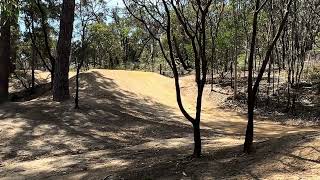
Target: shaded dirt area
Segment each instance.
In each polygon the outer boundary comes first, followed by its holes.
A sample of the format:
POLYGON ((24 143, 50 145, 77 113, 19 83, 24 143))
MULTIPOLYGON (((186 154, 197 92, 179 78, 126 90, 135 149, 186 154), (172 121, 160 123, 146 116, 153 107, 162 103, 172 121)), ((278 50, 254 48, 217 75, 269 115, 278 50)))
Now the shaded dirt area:
MULTIPOLYGON (((283 124, 309 126, 320 126, 320 96, 318 90, 320 86, 319 82, 313 82, 307 77, 303 78, 300 83, 289 85, 290 89, 288 92, 287 74, 282 71, 280 78, 270 79, 270 84, 268 81, 267 72, 260 84, 256 102, 255 113, 261 116, 267 117, 268 120, 279 122, 283 124), (289 97, 291 101, 288 101, 289 97)), ((238 78, 238 96, 234 98, 233 80, 229 77, 222 78, 215 75, 214 79, 209 78, 208 83, 210 86, 213 81, 213 91, 222 94, 219 96, 224 96, 225 100, 221 106, 228 109, 242 113, 247 112, 247 77, 242 76, 238 78)))
MULTIPOLYGON (((9 92, 11 93, 15 93, 26 89, 27 88, 31 88, 31 72, 27 71, 16 71, 15 74, 12 74, 9 83, 9 92)), ((35 86, 48 83, 50 81, 50 77, 51 77, 49 72, 39 71, 41 70, 36 70, 35 73, 35 86)))
MULTIPOLYGON (((74 110, 73 100, 61 104, 53 102, 49 93, 31 101, 4 104, 0 106, 0 179, 224 179, 257 179, 261 178, 276 179, 290 179, 311 178, 318 179, 320 175, 320 133, 318 128, 307 128, 292 126, 286 126, 266 120, 256 122, 256 134, 255 153, 251 155, 245 155, 241 153, 244 133, 246 124, 245 115, 224 110, 218 106, 225 100, 207 88, 205 92, 202 123, 203 155, 201 159, 193 160, 187 157, 192 153, 192 129, 190 125, 181 115, 176 104, 173 80, 154 73, 120 71, 92 70, 81 75, 80 110, 74 110)), ((195 86, 190 75, 182 79, 183 99, 186 109, 194 115, 195 86)), ((70 84, 75 84, 73 77, 70 84)))

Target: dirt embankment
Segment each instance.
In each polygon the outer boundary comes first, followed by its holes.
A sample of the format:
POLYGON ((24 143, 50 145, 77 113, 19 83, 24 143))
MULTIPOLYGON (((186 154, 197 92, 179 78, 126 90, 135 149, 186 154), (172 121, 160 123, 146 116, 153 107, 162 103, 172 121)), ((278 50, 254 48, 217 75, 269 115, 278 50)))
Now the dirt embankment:
MULTIPOLYGON (((50 92, 36 99, 25 102, 8 103, 0 106, 0 179, 224 179, 254 179, 258 178, 277 179, 317 179, 320 175, 320 140, 319 129, 283 125, 263 119, 257 119, 255 125, 255 144, 256 152, 251 155, 245 155, 241 153, 246 123, 246 115, 219 108, 225 97, 205 89, 202 122, 203 158, 196 160, 191 160, 186 156, 192 154, 192 128, 182 115, 177 107, 173 80, 154 73, 100 70, 91 70, 81 74, 80 110, 73 110, 73 100, 60 104, 52 102, 50 92)), ((188 112, 193 115, 195 107, 195 85, 192 77, 188 76, 181 79, 184 105, 188 112)), ((74 94, 74 78, 70 79, 72 94, 74 94)))

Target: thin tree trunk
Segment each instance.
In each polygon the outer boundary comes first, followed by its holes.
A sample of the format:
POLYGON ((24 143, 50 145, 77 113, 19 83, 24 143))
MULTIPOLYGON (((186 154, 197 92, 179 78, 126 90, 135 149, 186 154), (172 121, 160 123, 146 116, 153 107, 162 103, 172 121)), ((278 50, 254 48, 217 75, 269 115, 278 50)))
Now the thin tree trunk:
POLYGON ((238 18, 237 11, 238 13, 237 7, 238 9, 238 3, 239 3, 237 0, 236 7, 234 7, 234 17, 235 29, 234 46, 234 98, 236 98, 238 93, 238 18))
POLYGON ((76 81, 76 88, 75 103, 75 109, 79 109, 79 82, 80 70, 81 68, 79 64, 77 68, 76 81))
POLYGON ((246 48, 245 57, 244 72, 244 77, 246 77, 247 66, 248 62, 248 50, 249 46, 248 48, 249 44, 249 41, 247 37, 246 48))
POLYGON ((235 55, 234 70, 234 98, 236 98, 238 93, 238 68, 237 53, 237 46, 236 49, 235 55))
MULTIPOLYGON (((234 88, 233 73, 233 64, 235 63, 231 62, 234 60, 231 60, 230 71, 231 75, 230 76, 231 88, 234 88)), ((232 57, 232 59, 233 59, 233 58, 232 57)))
POLYGON ((31 92, 34 93, 35 85, 35 71, 36 55, 36 51, 34 45, 32 45, 32 55, 31 68, 31 72, 32 70, 31 75, 31 92))
MULTIPOLYGON (((273 90, 272 91, 274 96, 275 94, 275 59, 273 59, 272 66, 272 88, 273 90)), ((277 51, 277 46, 276 49, 277 51)))
POLYGON ((268 71, 267 84, 267 105, 271 104, 270 103, 270 93, 271 79, 271 75, 272 61, 273 61, 272 59, 269 63, 268 71))

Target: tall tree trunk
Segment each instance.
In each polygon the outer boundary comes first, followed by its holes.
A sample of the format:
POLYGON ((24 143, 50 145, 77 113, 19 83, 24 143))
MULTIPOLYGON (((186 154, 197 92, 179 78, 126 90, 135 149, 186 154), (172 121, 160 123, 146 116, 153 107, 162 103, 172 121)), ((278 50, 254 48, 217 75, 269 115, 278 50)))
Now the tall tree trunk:
POLYGON ((55 69, 54 73, 55 75, 54 79, 53 96, 53 100, 60 102, 66 100, 70 97, 69 90, 69 61, 71 49, 71 43, 73 28, 74 14, 75 4, 75 0, 63 0, 62 13, 60 19, 60 30, 58 42, 57 47, 57 58, 55 64, 55 69))
POLYGON ((232 54, 231 62, 230 69, 230 76, 231 88, 234 88, 234 82, 233 77, 234 79, 233 75, 234 69, 233 71, 233 66, 234 62, 233 64, 234 59, 234 55, 232 54))
POLYGON ((234 98, 236 98, 238 93, 238 2, 239 4, 238 0, 236 3, 236 7, 234 7, 234 19, 235 29, 234 46, 234 98))
MULTIPOLYGON (((275 95, 275 59, 273 59, 272 66, 272 92, 273 94, 271 95, 275 95)), ((277 46, 275 49, 277 50, 277 46)))
POLYGON ((237 47, 235 47, 234 67, 234 98, 236 98, 238 93, 238 67, 237 52, 237 47))
POLYGON ((85 54, 86 46, 84 44, 84 33, 83 31, 82 40, 82 45, 81 49, 82 49, 81 53, 81 57, 80 62, 77 62, 77 66, 76 79, 76 87, 75 104, 75 109, 79 109, 79 89, 80 81, 79 83, 80 75, 80 71, 84 63, 85 58, 85 54))
POLYGON ((270 95, 271 81, 271 75, 272 61, 273 61, 272 58, 274 57, 271 57, 271 61, 269 63, 268 69, 267 84, 267 105, 271 104, 270 103, 270 95))
POLYGON ((251 41, 250 53, 248 61, 248 85, 247 89, 248 93, 248 98, 247 102, 248 110, 248 120, 245 138, 244 147, 244 152, 246 153, 250 153, 251 151, 252 144, 253 140, 253 116, 254 106, 253 87, 253 69, 255 52, 256 44, 257 28, 259 11, 258 10, 260 7, 260 0, 256 0, 256 4, 255 11, 253 19, 253 27, 251 41))
POLYGON ((273 39, 271 44, 269 45, 266 53, 256 80, 252 89, 252 85, 253 85, 252 79, 253 79, 252 75, 254 50, 255 48, 255 43, 257 32, 257 28, 259 9, 261 10, 260 5, 260 0, 256 0, 256 7, 253 20, 253 24, 252 41, 250 53, 249 64, 248 90, 248 124, 247 128, 245 141, 244 146, 244 152, 249 154, 252 150, 253 136, 253 118, 254 106, 253 104, 256 100, 256 98, 260 83, 262 79, 264 73, 269 62, 273 49, 281 34, 287 21, 290 6, 293 0, 289 0, 286 8, 285 15, 281 22, 280 26, 277 32, 275 37, 273 39))
MULTIPOLYGON (((81 1, 79 5, 79 9, 81 18, 81 25, 82 29, 81 36, 81 44, 80 61, 78 58, 76 62, 77 67, 76 78, 76 87, 75 104, 75 109, 79 109, 79 87, 80 81, 79 83, 80 73, 81 69, 84 64, 84 61, 86 57, 87 42, 85 42, 86 40, 86 29, 87 25, 84 19, 82 19, 83 12, 82 9, 83 5, 81 1), (81 62, 78 62, 79 61, 81 62)), ((89 70, 89 67, 88 68, 89 70)))
POLYGON ((79 80, 80 70, 81 68, 79 64, 77 68, 76 81, 76 88, 75 103, 75 109, 79 109, 79 80))
MULTIPOLYGON (((246 49, 248 49, 248 45, 246 45, 245 59, 244 66, 244 70, 243 75, 244 73, 244 79, 246 77, 247 65, 248 54, 248 50, 246 49)), ((246 42, 246 44, 247 44, 247 43, 246 42)))
POLYGON ((211 91, 213 91, 214 81, 214 61, 215 57, 213 56, 215 56, 213 51, 215 50, 212 48, 212 52, 211 63, 210 62, 211 66, 211 83, 210 81, 211 85, 211 91))
MULTIPOLYGON (((0 30, 1 31, 0 42, 0 103, 8 100, 9 88, 9 78, 10 56, 11 46, 10 41, 11 34, 10 25, 11 27, 10 22, 8 19, 3 25, 0 30)), ((0 20, 5 21, 4 19, 5 19, 3 15, 0 20)))

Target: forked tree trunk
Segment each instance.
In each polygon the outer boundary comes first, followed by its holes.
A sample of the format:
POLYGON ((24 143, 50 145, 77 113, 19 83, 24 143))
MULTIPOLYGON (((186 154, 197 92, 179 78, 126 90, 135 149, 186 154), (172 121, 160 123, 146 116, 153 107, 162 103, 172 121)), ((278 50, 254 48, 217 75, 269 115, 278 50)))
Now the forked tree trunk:
POLYGON ((285 15, 281 22, 280 26, 271 44, 269 45, 266 53, 256 80, 253 87, 252 88, 253 82, 252 83, 253 78, 252 74, 253 68, 253 60, 255 47, 255 43, 257 32, 258 15, 260 10, 261 10, 260 5, 260 0, 256 0, 256 6, 253 21, 253 25, 252 40, 250 53, 249 64, 248 90, 248 121, 244 146, 244 152, 249 154, 252 150, 253 136, 254 128, 253 130, 254 125, 253 121, 254 115, 254 105, 259 87, 261 81, 264 73, 269 62, 272 51, 277 41, 278 40, 285 25, 289 14, 289 9, 291 4, 293 0, 289 0, 286 9, 285 15))
POLYGON ((58 42, 57 47, 57 58, 55 64, 53 92, 53 100, 60 102, 66 100, 70 98, 69 89, 69 61, 71 49, 71 43, 73 28, 74 14, 75 4, 75 0, 63 0, 62 13, 60 19, 60 30, 58 42))
MULTIPOLYGON (((124 1, 125 6, 131 15, 144 24, 146 28, 153 38, 159 43, 160 49, 162 53, 164 58, 171 69, 173 73, 175 85, 177 102, 180 110, 187 120, 191 122, 193 126, 194 132, 194 150, 193 157, 200 157, 201 153, 201 136, 200 131, 201 109, 202 97, 204 86, 206 82, 207 73, 208 69, 208 63, 206 55, 206 30, 207 16, 209 12, 209 9, 213 1, 211 0, 207 2, 205 7, 202 7, 202 3, 198 4, 200 15, 198 22, 201 28, 196 30, 198 32, 190 32, 187 25, 188 24, 181 14, 181 12, 173 1, 161 0, 166 14, 166 25, 160 26, 166 33, 168 49, 169 49, 169 55, 165 52, 163 43, 160 38, 153 34, 143 17, 139 17, 134 14, 124 1), (192 47, 195 57, 195 67, 196 73, 195 73, 198 91, 196 107, 196 117, 194 118, 187 112, 183 105, 181 95, 181 91, 179 81, 179 75, 174 53, 174 40, 175 36, 172 32, 171 16, 171 12, 169 6, 173 8, 176 16, 183 28, 185 33, 187 34, 191 41, 192 47)), ((180 61, 183 61, 182 56, 179 55, 180 61)), ((175 51, 178 53, 180 51, 175 51)))
POLYGON ((253 86, 253 77, 254 59, 256 44, 257 29, 258 19, 258 14, 259 14, 258 10, 260 6, 260 0, 256 0, 256 4, 255 11, 253 19, 253 29, 252 33, 251 42, 250 53, 248 61, 248 85, 247 89, 248 93, 248 98, 247 102, 248 110, 248 120, 245 138, 244 147, 244 152, 246 153, 250 153, 251 151, 252 144, 253 140, 253 115, 254 107, 253 86))

